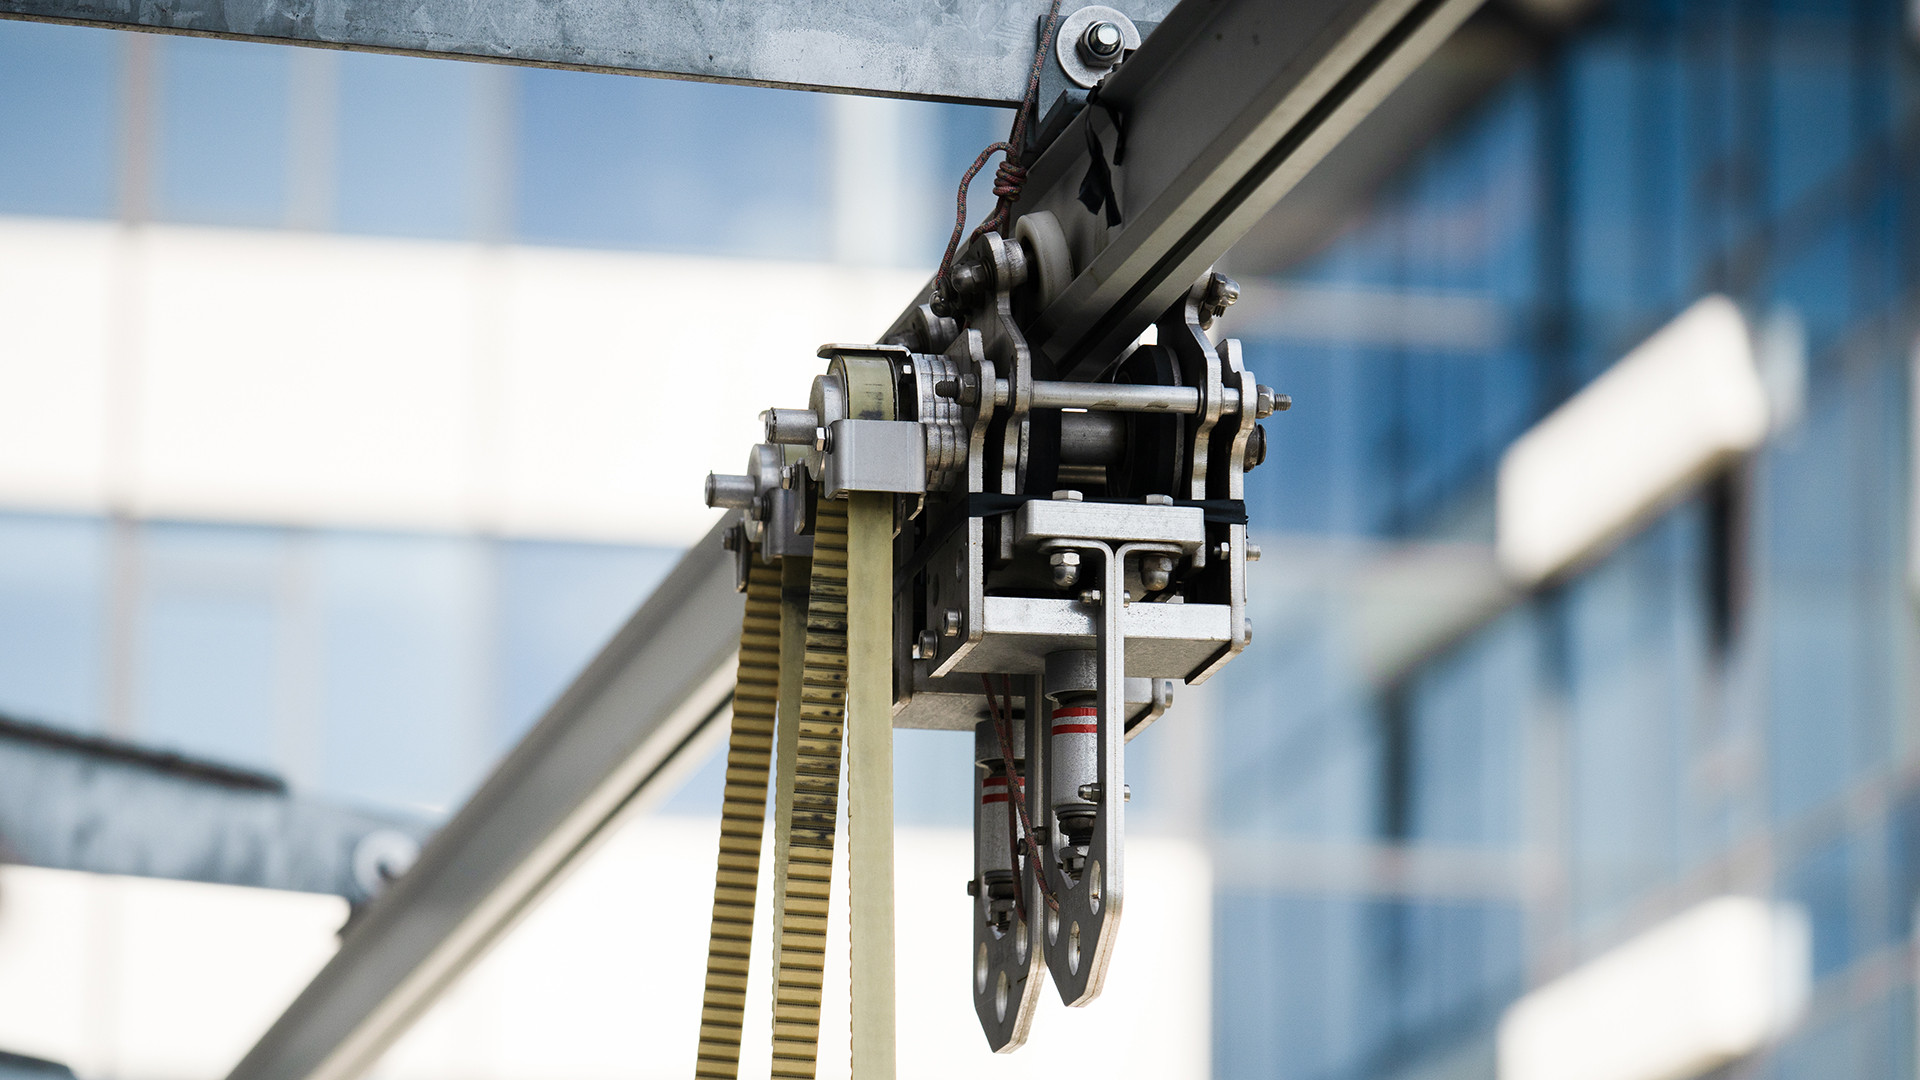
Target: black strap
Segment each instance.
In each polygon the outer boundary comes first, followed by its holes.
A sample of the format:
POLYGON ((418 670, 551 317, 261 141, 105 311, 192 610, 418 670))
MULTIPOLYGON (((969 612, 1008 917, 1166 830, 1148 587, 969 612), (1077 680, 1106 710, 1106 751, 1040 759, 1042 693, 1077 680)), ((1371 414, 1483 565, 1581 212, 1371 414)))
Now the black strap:
MULTIPOLYGON (((1109 166, 1092 116, 1088 115, 1085 125, 1085 137, 1090 158, 1090 166, 1078 193, 1079 200, 1090 212, 1099 213, 1104 205, 1107 225, 1111 228, 1121 224, 1122 213, 1109 166)), ((1117 131, 1113 166, 1123 164, 1126 146, 1126 112, 1100 98, 1100 85, 1090 92, 1087 102, 1089 106, 1097 106, 1107 114, 1117 131)))

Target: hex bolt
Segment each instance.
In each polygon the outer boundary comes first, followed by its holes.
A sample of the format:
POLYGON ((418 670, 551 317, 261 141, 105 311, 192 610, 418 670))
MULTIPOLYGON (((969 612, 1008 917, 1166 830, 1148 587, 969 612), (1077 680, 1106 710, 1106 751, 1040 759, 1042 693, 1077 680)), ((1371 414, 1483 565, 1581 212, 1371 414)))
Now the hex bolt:
POLYGON ((1064 588, 1071 588, 1078 582, 1081 559, 1079 552, 1069 551, 1056 551, 1050 556, 1054 585, 1064 588))
POLYGON ((1216 272, 1211 274, 1199 306, 1202 324, 1206 328, 1239 299, 1241 294, 1240 285, 1228 276, 1216 272))
POLYGON ((1090 24, 1084 32, 1080 42, 1084 56, 1092 63, 1109 66, 1118 59, 1125 42, 1123 30, 1113 22, 1101 20, 1090 24))
POLYGON ((1143 497, 1143 502, 1148 505, 1173 505, 1174 501, 1172 495, 1162 494, 1149 494, 1143 497))
POLYGON ((1174 561, 1171 556, 1162 554, 1144 556, 1141 563, 1142 584, 1150 591, 1158 592, 1166 589, 1171 582, 1171 578, 1174 567, 1174 561))
POLYGON ((991 268, 978 262, 967 261, 953 267, 949 274, 949 283, 956 297, 963 298, 970 297, 993 289, 991 268))
POLYGON ((1083 501, 1084 497, 1082 492, 1075 490, 1057 490, 1052 493, 1052 499, 1059 501, 1083 501))
MULTIPOLYGON (((1102 785, 1096 782, 1082 785, 1077 789, 1077 793, 1083 801, 1097 803, 1101 800, 1102 785)), ((1131 798, 1130 785, 1123 784, 1123 802, 1130 802, 1131 798)))
POLYGON ((816 451, 822 453, 830 452, 832 443, 830 430, 825 427, 815 427, 813 445, 816 451))
POLYGON ((1265 385, 1257 385, 1255 389, 1255 419, 1266 419, 1277 409, 1276 394, 1272 387, 1265 385))
POLYGON ((945 637, 957 637, 960 632, 962 620, 960 612, 956 609, 948 609, 943 613, 941 632, 945 637))
POLYGON ((976 375, 966 374, 957 379, 941 379, 935 383, 933 390, 936 397, 955 401, 962 406, 973 406, 979 402, 979 380, 976 375))
POLYGON ((1261 548, 1258 544, 1248 541, 1245 546, 1246 554, 1246 562, 1253 563, 1260 561, 1262 554, 1261 548))
POLYGON ((1081 592, 1079 596, 1080 602, 1087 604, 1096 604, 1101 602, 1102 594, 1100 590, 1096 589, 1089 589, 1081 592))
POLYGON ((918 658, 925 659, 931 659, 937 654, 938 648, 937 634, 931 629, 922 629, 918 635, 917 643, 918 647, 918 658))

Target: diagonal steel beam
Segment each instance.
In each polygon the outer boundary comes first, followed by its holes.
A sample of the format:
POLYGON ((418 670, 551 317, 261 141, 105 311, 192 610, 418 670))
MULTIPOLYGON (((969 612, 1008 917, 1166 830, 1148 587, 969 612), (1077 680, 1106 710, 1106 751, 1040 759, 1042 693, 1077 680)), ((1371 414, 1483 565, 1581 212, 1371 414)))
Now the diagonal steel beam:
MULTIPOLYGON (((1017 104, 1023 96, 1045 0, 496 0, 485 4, 462 0, 168 0, 0 0, 0 17, 247 40, 721 82, 1003 106, 1017 104)), ((1136 20, 1159 20, 1173 0, 1107 0, 1136 20)))

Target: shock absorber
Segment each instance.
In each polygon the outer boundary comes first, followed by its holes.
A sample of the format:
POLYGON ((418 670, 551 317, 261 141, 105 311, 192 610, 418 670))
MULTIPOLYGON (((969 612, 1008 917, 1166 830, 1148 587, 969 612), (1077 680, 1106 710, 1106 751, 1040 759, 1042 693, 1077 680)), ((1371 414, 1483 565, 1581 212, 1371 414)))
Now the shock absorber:
POLYGON ((1098 712, 1094 678, 1096 657, 1092 650, 1069 650, 1051 654, 1046 658, 1047 676, 1046 694, 1052 703, 1048 751, 1049 778, 1047 787, 1053 819, 1063 839, 1057 848, 1058 869, 1074 882, 1083 872, 1097 814, 1098 752, 1098 712))
MULTIPOLYGON (((1002 755, 1000 735, 993 720, 982 720, 975 727, 976 791, 974 823, 975 845, 975 890, 980 917, 995 934, 1004 935, 1014 927, 1016 900, 1021 890, 1017 875, 1019 846, 1024 842, 1012 800, 1024 796, 1023 755, 1010 764, 1002 755)), ((1010 738, 1016 755, 1022 755, 1024 719, 1016 718, 1010 738)))

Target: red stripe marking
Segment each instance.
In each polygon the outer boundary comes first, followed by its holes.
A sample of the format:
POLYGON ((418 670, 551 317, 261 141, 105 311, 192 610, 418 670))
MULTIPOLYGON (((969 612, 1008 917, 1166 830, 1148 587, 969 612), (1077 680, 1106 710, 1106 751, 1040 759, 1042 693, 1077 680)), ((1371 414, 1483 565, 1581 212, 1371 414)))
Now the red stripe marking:
POLYGON ((1097 733, 1099 726, 1090 724, 1056 724, 1052 729, 1053 735, 1058 736, 1063 734, 1084 733, 1097 733))
POLYGON ((1062 717, 1089 717, 1098 716, 1097 707, 1080 706, 1078 707, 1069 707, 1056 710, 1053 715, 1057 718, 1062 717))
POLYGON ((1009 795, 1005 793, 991 794, 983 796, 981 800, 982 804, 1001 803, 1009 801, 1009 795))
MULTIPOLYGON (((1006 776, 992 776, 983 778, 982 783, 986 786, 998 786, 1002 787, 1006 786, 1007 780, 1006 776)), ((1024 779, 1022 777, 1021 786, 1024 786, 1024 779)))

